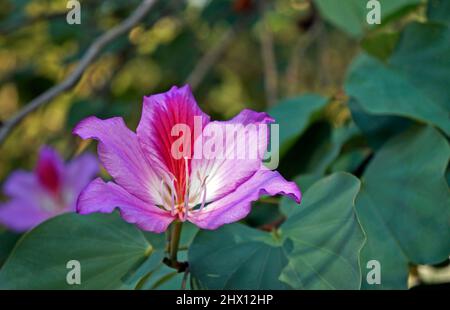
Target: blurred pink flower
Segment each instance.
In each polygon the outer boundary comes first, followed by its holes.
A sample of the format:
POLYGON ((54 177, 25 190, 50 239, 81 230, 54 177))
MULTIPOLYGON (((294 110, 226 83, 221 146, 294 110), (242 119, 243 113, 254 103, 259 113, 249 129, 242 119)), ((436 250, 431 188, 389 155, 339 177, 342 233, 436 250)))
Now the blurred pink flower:
MULTIPOLYGON (((261 195, 287 195, 300 203, 301 194, 295 183, 286 181, 279 173, 265 168, 261 158, 245 159, 230 158, 226 156, 209 159, 194 156, 198 146, 205 147, 208 142, 201 139, 203 133, 211 126, 242 125, 254 124, 266 127, 273 120, 268 114, 245 110, 230 120, 224 122, 212 121, 198 106, 188 85, 180 88, 172 87, 168 92, 144 97, 142 115, 136 133, 128 129, 122 118, 118 117, 102 120, 95 117, 90 117, 80 122, 72 132, 84 139, 94 138, 99 141, 98 152, 100 160, 115 182, 105 182, 97 177, 80 195, 76 210, 82 214, 97 212, 111 212, 118 206, 122 217, 128 222, 134 223, 141 229, 158 233, 165 231, 172 220, 189 221, 204 229, 215 229, 224 224, 237 221, 245 217, 250 211, 252 201, 258 200, 261 195), (183 148, 183 156, 173 156, 173 146, 179 143, 180 139, 195 147, 183 148), (187 125, 193 134, 180 137, 173 131, 180 124, 187 125)), ((212 137, 226 146, 227 150, 233 150, 243 142, 237 139, 226 140, 222 137, 212 137)), ((268 136, 265 130, 266 135, 258 150, 263 151, 267 148, 268 136)))
POLYGON ((62 213, 75 211, 76 207, 76 199, 81 191, 92 179, 97 174, 99 170, 98 162, 94 156, 87 154, 82 155, 66 164, 62 160, 59 156, 56 151, 45 145, 41 149, 36 167, 34 171, 30 172, 19 170, 12 173, 5 182, 3 189, 4 194, 11 199, 7 202, 0 204, 0 224, 19 232, 27 231, 47 219, 62 213))

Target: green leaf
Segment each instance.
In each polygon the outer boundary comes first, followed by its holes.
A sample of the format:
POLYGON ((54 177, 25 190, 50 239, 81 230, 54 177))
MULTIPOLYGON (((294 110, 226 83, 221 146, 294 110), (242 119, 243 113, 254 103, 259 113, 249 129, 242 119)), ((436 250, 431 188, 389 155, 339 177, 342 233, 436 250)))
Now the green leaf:
POLYGON ((294 250, 288 254, 289 264, 283 269, 280 279, 294 288, 301 289, 359 289, 361 276, 359 268, 359 254, 365 239, 354 209, 354 202, 360 186, 359 180, 350 174, 344 173, 336 173, 319 181, 309 188, 305 195, 302 207, 293 212, 281 228, 282 234, 293 240, 294 250))
POLYGON ((0 267, 2 266, 5 261, 12 250, 14 246, 20 237, 21 236, 20 234, 8 231, 0 231, 0 267))
POLYGON ((270 234, 253 229, 241 224, 224 225, 216 231, 200 231, 191 246, 188 253, 191 274, 196 278, 201 288, 206 289, 288 289, 287 285, 278 280, 281 270, 287 263, 284 246, 271 246, 270 241, 270 234))
POLYGON ((199 231, 188 253, 191 273, 196 287, 207 289, 284 289, 293 287, 306 289, 323 288, 358 289, 360 284, 360 271, 358 263, 359 254, 364 238, 353 208, 353 202, 359 188, 359 180, 353 176, 345 173, 337 173, 316 183, 305 193, 302 206, 298 207, 278 231, 267 233, 239 224, 226 225, 215 231, 199 231))
POLYGON ((355 171, 366 159, 370 154, 370 150, 367 148, 355 148, 345 153, 338 157, 330 168, 331 172, 345 171, 350 173, 355 171))
POLYGON ((104 289, 127 288, 122 278, 139 263, 143 261, 152 252, 152 247, 137 228, 125 222, 116 214, 107 214, 79 215, 70 213, 62 215, 45 222, 23 236, 16 246, 6 262, 0 272, 0 288, 5 289, 104 289), (72 260, 79 260, 81 267, 81 285, 68 285, 66 281, 67 274, 70 270, 66 268, 66 263, 72 260))
MULTIPOLYGON (((166 265, 160 260, 158 265, 153 269, 146 268, 147 273, 136 286, 137 289, 145 290, 150 289, 170 289, 172 290, 181 288, 184 275, 184 273, 180 273, 166 265)), ((195 236, 199 230, 196 226, 188 222, 184 222, 182 228, 180 240, 180 247, 183 247, 178 252, 178 261, 182 262, 187 261, 187 250, 195 236)), ((162 234, 157 234, 146 232, 144 232, 144 235, 157 251, 163 253, 165 252, 166 242, 166 237, 162 234)), ((190 289, 190 281, 187 280, 186 284, 186 289, 190 289)))
MULTIPOLYGON (((181 287, 184 273, 179 273, 175 270, 162 263, 146 277, 145 282, 142 282, 142 285, 136 288, 143 290, 179 290, 181 287)), ((187 284, 186 289, 190 289, 189 282, 188 280, 187 284)))
POLYGON ((277 198, 271 197, 262 197, 259 201, 253 203, 251 211, 249 215, 245 218, 244 222, 250 226, 258 228, 265 227, 272 224, 283 217, 283 214, 281 214, 278 206, 278 202, 277 198))
MULTIPOLYGON (((303 193, 307 192, 308 189, 315 183, 323 177, 319 174, 313 173, 305 173, 307 174, 302 174, 298 176, 293 180, 298 186, 303 193)), ((299 207, 296 202, 289 198, 283 196, 280 200, 280 210, 285 216, 289 216, 296 211, 299 207)))
POLYGON ((386 61, 392 53, 398 41, 399 37, 399 32, 384 32, 382 33, 378 33, 371 36, 367 36, 362 40, 361 45, 366 52, 372 56, 377 58, 383 61, 386 61))
POLYGON ((376 115, 367 113, 356 99, 352 98, 348 101, 348 105, 351 111, 353 121, 355 122, 367 140, 368 144, 374 149, 378 149, 390 138, 402 132, 408 128, 414 123, 410 120, 399 116, 381 115, 376 115))
MULTIPOLYGON (((322 16, 328 21, 351 36, 356 37, 361 37, 368 29, 377 26, 375 25, 369 25, 367 22, 367 14, 371 11, 365 7, 369 1, 363 0, 351 0, 341 1, 319 0, 314 0, 322 16)), ((401 15, 422 2, 419 0, 379 0, 381 11, 381 21, 384 23, 395 15, 396 17, 401 15)))
POLYGON ((280 153, 281 157, 294 144, 296 140, 304 131, 313 120, 317 113, 327 104, 328 100, 327 98, 313 94, 308 94, 300 97, 291 98, 282 101, 275 106, 268 110, 269 115, 274 118, 277 124, 279 124, 279 139, 280 153))
POLYGON ((450 2, 447 0, 429 0, 428 2, 427 13, 428 20, 431 21, 447 24, 447 26, 450 26, 450 2))
MULTIPOLYGON (((303 168, 305 172, 295 177, 295 181, 303 193, 313 184, 325 175, 326 171, 331 164, 338 156, 344 144, 360 132, 353 122, 349 124, 330 131, 332 132, 325 138, 319 139, 319 147, 316 148, 308 159, 305 167, 303 168)), ((283 196, 280 201, 280 209, 283 214, 288 215, 295 209, 296 203, 287 197, 283 196)))
POLYGON ((367 236, 367 242, 362 252, 361 261, 364 273, 369 271, 365 267, 369 260, 378 260, 381 265, 381 285, 368 285, 366 279, 366 275, 363 275, 363 288, 407 288, 408 263, 423 264, 434 264, 446 259, 450 251, 450 195, 445 177, 446 168, 450 155, 450 148, 445 138, 436 130, 431 127, 424 127, 409 130, 391 139, 375 156, 364 173, 362 189, 358 195, 356 204, 358 214, 367 236))
POLYGON ((351 67, 346 83, 346 91, 351 97, 355 98, 365 111, 371 114, 382 115, 393 115, 406 117, 433 124, 450 134, 450 94, 447 90, 450 80, 450 56, 450 32, 447 27, 436 24, 426 24, 412 23, 404 31, 394 53, 389 59, 387 64, 367 55, 359 56, 351 67))
POLYGON ((344 144, 349 140, 361 132, 359 130, 353 122, 349 124, 335 129, 331 132, 330 136, 322 141, 320 146, 314 152, 309 160, 305 170, 309 173, 314 173, 323 176, 330 165, 338 156, 344 144))

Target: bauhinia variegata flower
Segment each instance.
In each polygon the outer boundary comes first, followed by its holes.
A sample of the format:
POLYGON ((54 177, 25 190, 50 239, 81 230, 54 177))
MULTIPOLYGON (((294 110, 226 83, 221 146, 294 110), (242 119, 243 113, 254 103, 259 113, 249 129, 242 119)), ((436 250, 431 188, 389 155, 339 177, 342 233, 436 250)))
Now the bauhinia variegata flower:
POLYGON ((45 146, 41 148, 35 170, 31 172, 20 170, 13 172, 4 183, 3 193, 11 199, 0 205, 0 224, 19 232, 26 231, 36 226, 47 219, 66 212, 74 212, 76 208, 76 202, 79 194, 84 187, 92 180, 99 170, 99 166, 96 158, 92 155, 88 154, 84 154, 65 164, 57 152, 48 146, 45 146))
POLYGON ((250 212, 252 202, 258 200, 261 195, 287 195, 300 204, 301 194, 295 183, 286 181, 280 174, 265 167, 263 159, 269 144, 269 124, 275 121, 266 113, 260 113, 246 109, 229 121, 211 121, 209 116, 199 108, 188 86, 179 88, 175 87, 164 93, 144 97, 142 114, 136 133, 127 128, 122 118, 116 117, 103 120, 95 117, 90 117, 80 122, 72 132, 84 139, 92 138, 99 141, 98 152, 100 161, 115 181, 104 182, 100 177, 93 181, 78 197, 77 211, 82 214, 101 212, 109 213, 118 208, 122 217, 128 222, 136 224, 141 229, 158 233, 165 231, 170 223, 175 220, 191 222, 203 229, 215 229, 222 225, 240 220, 250 212))

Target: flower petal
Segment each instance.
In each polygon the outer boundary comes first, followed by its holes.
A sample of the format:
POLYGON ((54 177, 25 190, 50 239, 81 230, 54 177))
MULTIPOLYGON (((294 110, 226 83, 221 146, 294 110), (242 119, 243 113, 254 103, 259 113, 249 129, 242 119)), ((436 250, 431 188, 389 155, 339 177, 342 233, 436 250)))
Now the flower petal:
POLYGON ((143 201, 128 192, 120 186, 112 182, 105 183, 100 177, 93 181, 83 190, 78 199, 77 210, 80 214, 87 214, 95 212, 110 213, 118 206, 121 215, 128 223, 133 223, 144 230, 160 233, 166 230, 168 226, 174 219, 169 212, 143 201))
POLYGON ((158 192, 162 178, 158 176, 157 163, 145 156, 137 139, 136 134, 127 128, 121 117, 116 117, 103 120, 93 117, 89 117, 78 124, 72 132, 84 139, 92 138, 99 141, 98 148, 99 157, 104 167, 120 186, 130 193, 144 201, 152 204, 160 202, 160 196, 158 192))
POLYGON ((30 196, 29 189, 39 190, 40 186, 36 176, 32 173, 26 171, 20 170, 12 172, 5 182, 3 188, 4 194, 12 198, 20 198, 25 199, 30 196))
POLYGON ((271 195, 281 194, 286 195, 293 199, 300 204, 301 196, 300 191, 295 183, 286 181, 277 171, 272 171, 265 168, 262 168, 253 175, 249 180, 242 184, 233 192, 227 195, 221 199, 213 202, 207 206, 202 210, 197 210, 190 213, 188 217, 189 221, 204 229, 215 229, 222 225, 240 220, 249 214, 251 207, 251 202, 258 200, 261 195, 271 195))
POLYGON ((196 102, 188 85, 180 88, 174 86, 167 92, 149 96, 144 98, 142 114, 140 122, 137 128, 137 136, 144 150, 149 154, 155 154, 159 159, 177 180, 176 186, 178 195, 184 197, 185 183, 185 162, 181 153, 179 158, 172 155, 172 147, 177 140, 189 144, 191 150, 185 149, 182 150, 183 154, 190 158, 192 154, 193 144, 196 137, 200 134, 202 129, 209 121, 209 116, 201 111, 196 102), (187 125, 190 131, 188 135, 183 132, 173 136, 172 131, 176 124, 187 125), (199 120, 198 133, 194 129, 195 119, 199 120))
POLYGON ((0 224, 5 226, 12 230, 19 232, 23 232, 31 229, 52 216, 53 216, 40 208, 34 203, 29 200, 13 199, 12 200, 0 206, 0 224))
MULTIPOLYGON (((222 122, 212 122, 207 125, 203 132, 203 147, 199 150, 196 144, 195 152, 200 150, 203 154, 199 155, 195 154, 191 164, 192 174, 192 178, 190 192, 193 197, 201 198, 201 187, 202 180, 206 178, 206 202, 214 201, 233 191, 241 184, 250 178, 257 171, 261 168, 263 156, 267 148, 269 133, 269 127, 267 124, 274 121, 267 113, 254 111, 246 109, 230 120, 222 122), (223 145, 223 152, 221 156, 208 157, 208 143, 213 143, 223 145), (206 137, 210 128, 213 131, 221 131, 222 135, 216 135, 212 137, 206 137), (230 131, 233 127, 236 131, 230 131)), ((198 199, 194 202, 199 203, 198 199)))
POLYGON ((78 196, 82 189, 87 186, 92 179, 99 173, 99 163, 94 155, 86 153, 79 156, 71 161, 66 165, 65 176, 65 181, 67 185, 73 192, 75 196, 78 196))
POLYGON ((59 192, 61 188, 63 180, 63 173, 64 165, 63 161, 57 152, 53 149, 47 146, 43 146, 40 151, 39 158, 37 163, 35 172, 40 184, 42 188, 54 194, 59 192))

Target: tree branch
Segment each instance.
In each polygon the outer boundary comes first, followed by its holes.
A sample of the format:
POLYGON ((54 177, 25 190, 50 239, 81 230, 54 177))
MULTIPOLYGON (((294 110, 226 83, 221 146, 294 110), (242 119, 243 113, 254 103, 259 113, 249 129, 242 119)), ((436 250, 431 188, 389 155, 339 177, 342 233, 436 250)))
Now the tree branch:
POLYGON ((37 97, 27 104, 10 119, 4 122, 3 127, 0 128, 0 144, 3 143, 6 138, 15 126, 30 113, 34 111, 56 97, 63 92, 75 86, 87 68, 101 52, 103 48, 118 37, 128 32, 134 26, 148 13, 157 0, 143 0, 131 15, 120 24, 106 32, 96 39, 90 46, 83 56, 75 69, 65 80, 49 89, 37 97))

